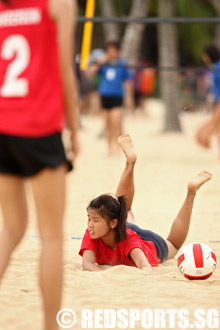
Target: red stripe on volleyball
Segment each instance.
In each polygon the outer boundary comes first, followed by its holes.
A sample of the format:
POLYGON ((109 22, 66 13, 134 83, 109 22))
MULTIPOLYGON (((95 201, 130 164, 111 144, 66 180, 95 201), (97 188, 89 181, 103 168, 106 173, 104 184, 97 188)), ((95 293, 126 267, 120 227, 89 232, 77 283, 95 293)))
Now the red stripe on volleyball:
POLYGON ((185 258, 184 254, 181 254, 178 258, 178 262, 177 260, 178 264, 178 268, 181 264, 185 259, 185 258))
POLYGON ((215 253, 213 252, 211 252, 211 255, 212 257, 215 261, 217 264, 217 259, 215 253))
POLYGON ((185 274, 184 273, 184 277, 190 280, 201 280, 209 278, 213 273, 212 272, 206 275, 200 276, 193 276, 185 274))
POLYGON ((196 268, 202 268, 203 266, 203 253, 202 248, 200 244, 193 244, 193 252, 195 264, 196 268))

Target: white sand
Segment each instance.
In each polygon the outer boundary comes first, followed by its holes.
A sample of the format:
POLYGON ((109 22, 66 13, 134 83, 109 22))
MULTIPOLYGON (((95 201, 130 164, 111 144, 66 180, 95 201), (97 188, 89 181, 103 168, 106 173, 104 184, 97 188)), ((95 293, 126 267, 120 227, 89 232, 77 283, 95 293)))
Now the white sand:
MULTIPOLYGON (((82 151, 74 172, 68 176, 68 199, 65 226, 65 285, 63 307, 74 309, 79 319, 74 329, 81 329, 80 322, 81 308, 97 309, 102 308, 128 308, 150 309, 159 308, 187 308, 192 314, 196 308, 208 309, 212 308, 220 310, 220 267, 217 268, 214 274, 210 279, 203 281, 188 281, 179 273, 175 260, 168 261, 154 269, 153 275, 148 275, 138 269, 124 266, 113 267, 100 273, 81 272, 81 257, 77 255, 82 240, 72 240, 70 236, 82 236, 86 228, 86 207, 91 198, 101 193, 115 191, 119 177, 124 165, 124 157, 120 156, 111 158, 107 157, 104 140, 96 139, 102 127, 102 121, 95 117, 87 117, 82 120, 84 128, 81 134, 82 151)), ((157 232, 163 236, 167 235, 171 224, 178 211, 185 196, 187 181, 193 177, 196 173, 204 169, 213 172, 213 179, 199 190, 194 209, 191 227, 186 244, 195 241, 200 241, 211 246, 220 260, 220 166, 218 159, 218 151, 215 143, 211 151, 205 151, 194 142, 194 133, 196 128, 205 119, 205 115, 187 114, 182 117, 182 121, 184 128, 184 134, 158 134, 162 124, 161 112, 152 108, 149 117, 145 118, 139 114, 136 118, 128 117, 125 121, 125 130, 131 134, 139 157, 136 169, 136 195, 133 207, 136 223, 141 226, 157 232)), ((40 243, 38 238, 25 238, 14 254, 1 286, 0 295, 0 330, 38 330, 42 328, 42 316, 41 303, 38 287, 38 260, 40 243)), ((37 234, 34 212, 31 205, 30 221, 26 234, 37 234)), ((138 322, 135 329, 142 329, 138 322)))

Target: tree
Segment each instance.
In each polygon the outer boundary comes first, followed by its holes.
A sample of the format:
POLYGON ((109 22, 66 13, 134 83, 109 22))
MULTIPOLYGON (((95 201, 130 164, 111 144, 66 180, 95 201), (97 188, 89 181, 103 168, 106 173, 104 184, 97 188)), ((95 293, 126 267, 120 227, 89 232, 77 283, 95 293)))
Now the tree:
MULTIPOLYGON (((128 63, 132 65, 137 63, 139 53, 143 35, 145 27, 145 24, 129 23, 126 28, 122 42, 121 53, 122 51, 122 57, 127 60, 128 63)), ((146 17, 147 15, 149 0, 133 0, 129 17, 146 17)))
MULTIPOLYGON (((216 24, 215 42, 216 46, 219 47, 220 43, 220 24, 216 24)), ((220 4, 219 0, 210 0, 212 5, 213 5, 214 9, 215 9, 218 16, 219 18, 220 16, 220 4)))
MULTIPOLYGON (((166 108, 164 128, 165 132, 177 131, 181 131, 181 126, 178 114, 177 85, 176 72, 163 70, 160 73, 160 91, 161 97, 164 102, 166 108)), ((159 67, 174 67, 178 65, 177 44, 177 35, 176 26, 173 24, 158 24, 158 36, 159 58, 159 67)), ((164 17, 170 17, 175 16, 175 0, 159 0, 158 6, 159 16, 164 17)))
MULTIPOLYGON (((104 23, 103 25, 105 37, 105 40, 106 42, 111 41, 118 41, 119 39, 119 32, 118 25, 113 23, 104 23)), ((111 17, 115 16, 115 13, 113 7, 112 0, 103 0, 102 3, 101 7, 102 9, 102 16, 107 17, 111 17)))
MULTIPOLYGON (((214 42, 214 36, 216 28, 219 26, 211 23, 207 23, 203 24, 178 24, 177 27, 179 43, 179 52, 182 63, 196 64, 201 65, 201 55, 205 46, 210 43, 214 42)), ((176 0, 176 12, 177 16, 182 17, 199 17, 203 18, 216 16, 216 11, 210 1, 214 0, 195 0, 191 1, 187 0, 176 0)), ((220 1, 216 0, 217 5, 220 1)))

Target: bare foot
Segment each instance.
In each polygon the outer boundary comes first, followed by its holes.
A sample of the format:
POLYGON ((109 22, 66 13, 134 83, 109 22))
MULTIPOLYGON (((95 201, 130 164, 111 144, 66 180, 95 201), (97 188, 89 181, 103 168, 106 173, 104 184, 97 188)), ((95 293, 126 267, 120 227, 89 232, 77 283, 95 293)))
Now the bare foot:
POLYGON ((135 163, 137 159, 137 156, 134 149, 132 142, 132 140, 129 134, 125 134, 117 138, 118 143, 125 155, 128 163, 135 163))
POLYGON ((199 188, 206 182, 210 180, 212 178, 212 174, 208 172, 204 171, 203 171, 197 175, 191 182, 189 182, 188 186, 188 190, 192 192, 196 193, 199 188))

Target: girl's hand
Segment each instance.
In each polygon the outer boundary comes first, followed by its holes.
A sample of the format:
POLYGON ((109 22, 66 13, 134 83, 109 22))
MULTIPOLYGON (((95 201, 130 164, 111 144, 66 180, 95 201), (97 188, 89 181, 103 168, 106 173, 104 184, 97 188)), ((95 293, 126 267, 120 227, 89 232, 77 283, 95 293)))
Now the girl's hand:
POLYGON ((145 272, 149 275, 151 275, 153 272, 152 267, 145 266, 147 267, 142 267, 141 270, 145 272))
POLYGON ((131 96, 127 96, 125 100, 125 105, 128 110, 130 110, 134 111, 135 109, 135 105, 134 98, 131 96))
POLYGON ((215 129, 214 124, 213 126, 211 121, 209 122, 208 122, 199 129, 196 136, 197 142, 201 145, 206 148, 210 148, 210 144, 211 136, 213 133, 215 129))
POLYGON ((80 151, 80 144, 78 138, 78 136, 77 135, 72 133, 71 136, 71 149, 73 150, 71 150, 73 153, 74 158, 76 158, 78 155, 80 151))
POLYGON ((108 58, 107 54, 104 55, 99 59, 97 64, 100 66, 101 66, 107 63, 109 59, 108 58))

